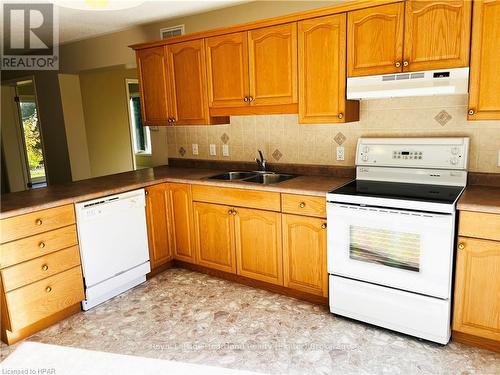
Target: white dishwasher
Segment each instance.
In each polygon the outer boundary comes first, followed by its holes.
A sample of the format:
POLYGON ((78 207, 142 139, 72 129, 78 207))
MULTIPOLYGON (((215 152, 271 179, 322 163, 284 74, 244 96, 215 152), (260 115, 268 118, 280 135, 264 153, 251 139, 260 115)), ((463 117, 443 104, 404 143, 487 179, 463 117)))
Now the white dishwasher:
POLYGON ((144 189, 137 190, 78 203, 76 205, 77 224, 84 280, 86 298, 82 303, 83 310, 87 310, 145 281, 145 276, 150 270, 150 265, 145 208, 145 196, 144 189))

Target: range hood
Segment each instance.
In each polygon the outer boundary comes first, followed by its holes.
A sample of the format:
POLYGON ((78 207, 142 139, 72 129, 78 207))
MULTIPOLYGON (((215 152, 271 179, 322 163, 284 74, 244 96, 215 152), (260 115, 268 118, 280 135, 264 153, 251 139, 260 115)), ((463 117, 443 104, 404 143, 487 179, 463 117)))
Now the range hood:
POLYGON ((469 68, 457 68, 455 69, 450 69, 414 72, 410 72, 372 76, 358 77, 347 78, 347 99, 368 99, 401 97, 468 94, 469 68))

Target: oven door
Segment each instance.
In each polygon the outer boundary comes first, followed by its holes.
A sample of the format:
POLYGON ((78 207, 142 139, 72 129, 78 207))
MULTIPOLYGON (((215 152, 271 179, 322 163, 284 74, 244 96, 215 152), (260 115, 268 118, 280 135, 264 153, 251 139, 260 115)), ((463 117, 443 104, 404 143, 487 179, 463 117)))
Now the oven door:
POLYGON ((420 212, 344 204, 328 203, 328 272, 332 274, 445 299, 450 298, 451 284, 451 276, 454 224, 454 215, 420 212))

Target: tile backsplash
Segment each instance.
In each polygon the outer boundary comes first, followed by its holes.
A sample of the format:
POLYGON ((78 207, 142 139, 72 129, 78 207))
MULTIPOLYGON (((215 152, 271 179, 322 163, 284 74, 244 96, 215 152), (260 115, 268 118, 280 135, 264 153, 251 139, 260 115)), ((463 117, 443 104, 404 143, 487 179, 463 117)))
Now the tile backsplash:
POLYGON ((180 126, 167 128, 168 157, 174 158, 209 159, 240 161, 253 161, 257 156, 257 150, 262 150, 269 161, 273 163, 290 163, 353 166, 357 139, 361 137, 374 136, 378 137, 447 136, 468 136, 471 140, 469 170, 479 172, 500 173, 500 169, 497 165, 500 146, 500 121, 467 121, 467 95, 453 96, 411 98, 401 98, 361 101, 359 121, 345 124, 329 124, 307 125, 299 124, 297 115, 233 116, 229 125, 194 126, 180 126), (336 161, 336 149, 339 145, 344 147, 345 161, 336 161), (216 156, 209 155, 209 144, 216 144, 216 156), (227 144, 229 148, 229 156, 222 156, 222 144, 227 144), (192 144, 198 144, 198 155, 193 155, 192 144))

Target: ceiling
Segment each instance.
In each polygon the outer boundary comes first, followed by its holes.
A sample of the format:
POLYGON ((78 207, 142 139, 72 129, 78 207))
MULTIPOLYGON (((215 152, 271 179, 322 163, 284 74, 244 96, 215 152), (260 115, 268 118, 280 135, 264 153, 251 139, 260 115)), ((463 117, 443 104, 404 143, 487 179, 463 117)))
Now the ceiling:
POLYGON ((132 8, 117 10, 83 10, 57 6, 59 13, 59 40, 60 44, 93 37, 126 29, 136 25, 175 18, 236 5, 245 2, 249 0, 215 0, 193 1, 189 0, 181 1, 152 1, 150 0, 132 8))

